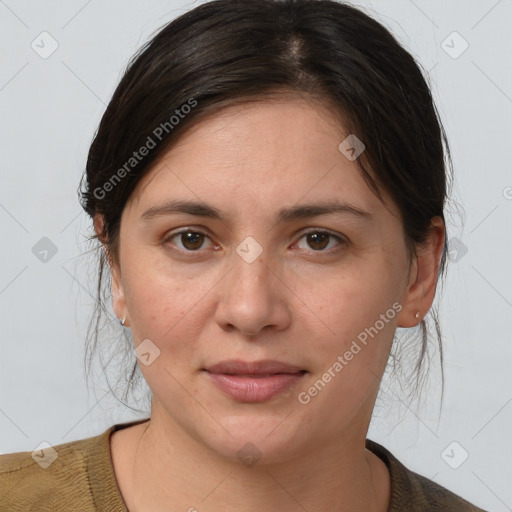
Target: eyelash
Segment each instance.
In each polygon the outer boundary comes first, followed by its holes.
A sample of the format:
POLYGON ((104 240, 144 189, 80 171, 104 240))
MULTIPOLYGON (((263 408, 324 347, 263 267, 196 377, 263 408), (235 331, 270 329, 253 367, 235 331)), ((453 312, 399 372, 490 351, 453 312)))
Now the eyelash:
MULTIPOLYGON (((348 243, 346 239, 330 231, 318 229, 312 229, 301 233, 299 240, 310 234, 322 234, 327 235, 338 240, 340 244, 334 248, 327 250, 311 250, 311 252, 323 254, 332 254, 340 250, 342 246, 348 243)), ((162 242, 163 245, 167 245, 171 240, 180 235, 188 233, 203 235, 208 238, 210 238, 207 234, 199 230, 187 228, 173 232, 166 236, 162 242)), ((177 248, 181 253, 199 253, 202 249, 192 250, 177 248)))

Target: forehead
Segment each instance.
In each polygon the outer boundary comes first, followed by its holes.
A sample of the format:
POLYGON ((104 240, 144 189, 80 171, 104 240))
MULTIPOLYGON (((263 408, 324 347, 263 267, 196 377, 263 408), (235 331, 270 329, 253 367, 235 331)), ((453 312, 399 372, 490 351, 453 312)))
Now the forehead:
POLYGON ((216 197, 218 206, 227 207, 236 203, 252 207, 254 203, 249 199, 257 197, 260 203, 269 208, 322 198, 327 200, 357 198, 358 204, 366 210, 383 206, 364 180, 356 161, 352 161, 339 149, 339 145, 349 134, 341 122, 339 113, 335 113, 325 104, 299 97, 280 98, 229 106, 193 125, 177 141, 142 178, 133 195, 130 208, 140 211, 156 203, 171 199, 192 199, 211 203, 216 197))

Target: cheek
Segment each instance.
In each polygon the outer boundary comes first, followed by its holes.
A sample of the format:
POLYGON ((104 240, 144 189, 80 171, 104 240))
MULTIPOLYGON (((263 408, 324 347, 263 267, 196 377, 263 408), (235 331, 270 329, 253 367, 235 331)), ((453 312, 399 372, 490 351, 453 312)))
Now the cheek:
POLYGON ((215 277, 203 272, 197 272, 194 277, 184 275, 171 266, 165 258, 151 258, 143 255, 136 257, 132 253, 123 263, 126 303, 129 313, 133 337, 136 344, 144 339, 148 338, 155 342, 162 351, 173 353, 178 350, 191 349, 204 325, 205 319, 208 315, 208 301, 204 300, 216 282, 215 277))
MULTIPOLYGON (((359 265, 353 265, 345 270, 341 269, 335 274, 319 281, 313 279, 304 284, 309 290, 308 295, 314 306, 312 309, 325 324, 325 333, 331 332, 341 339, 347 339, 357 334, 373 324, 400 299, 400 278, 394 264, 378 258, 372 258, 359 265)), ((395 317, 393 310, 388 316, 395 317)))
POLYGON ((393 287, 381 288, 382 282, 371 281, 368 271, 363 279, 355 276, 332 281, 327 291, 322 296, 320 287, 314 293, 317 298, 316 308, 312 308, 322 322, 309 330, 311 341, 306 348, 308 360, 314 361, 313 372, 307 386, 298 398, 301 405, 308 401, 308 411, 323 418, 325 430, 338 429, 362 408, 373 401, 368 398, 377 392, 389 355, 396 326, 396 316, 401 308, 398 302, 394 302, 393 287))
POLYGON ((350 270, 340 271, 326 279, 319 281, 311 280, 304 284, 304 289, 309 288, 308 296, 311 303, 311 322, 309 332, 312 341, 309 345, 310 358, 320 362, 316 369, 322 374, 330 368, 337 377, 332 379, 332 388, 341 386, 345 393, 355 392, 357 397, 375 383, 388 358, 396 326, 396 318, 401 309, 398 273, 392 262, 380 256, 369 259, 359 265, 353 265, 350 270))

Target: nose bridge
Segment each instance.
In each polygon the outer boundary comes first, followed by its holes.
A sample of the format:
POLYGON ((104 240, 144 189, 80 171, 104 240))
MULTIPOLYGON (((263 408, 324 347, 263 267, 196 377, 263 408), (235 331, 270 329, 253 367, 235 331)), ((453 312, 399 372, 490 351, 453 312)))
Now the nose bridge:
POLYGON ((263 253, 263 249, 256 248, 254 242, 249 240, 244 240, 236 249, 236 253, 233 254, 230 263, 232 267, 230 274, 230 284, 229 288, 232 296, 237 296, 243 300, 247 300, 246 295, 267 295, 270 291, 272 278, 275 278, 267 263, 268 259, 267 255, 263 253))
POLYGON ((250 285, 265 284, 264 281, 269 279, 271 272, 268 266, 271 258, 270 249, 272 244, 269 240, 269 236, 262 231, 258 230, 257 234, 251 235, 246 232, 236 246, 235 244, 228 257, 229 263, 232 269, 230 273, 234 282, 233 284, 241 280, 250 285))
POLYGON ((270 260, 266 256, 261 246, 257 247, 254 240, 243 240, 232 254, 230 260, 231 269, 225 281, 217 311, 217 321, 222 327, 233 326, 244 333, 254 335, 266 326, 272 325, 281 329, 289 322, 285 294, 279 285, 279 281, 269 264, 270 260))

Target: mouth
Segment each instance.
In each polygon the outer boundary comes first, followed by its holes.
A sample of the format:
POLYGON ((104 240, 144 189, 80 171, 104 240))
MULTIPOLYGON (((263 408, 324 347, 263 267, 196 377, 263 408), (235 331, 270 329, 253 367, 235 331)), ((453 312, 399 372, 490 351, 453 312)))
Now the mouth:
POLYGON ((264 402, 295 387, 307 372, 305 369, 278 361, 272 361, 268 360, 255 362, 246 362, 238 360, 231 360, 222 362, 203 369, 210 380, 219 390, 236 401, 249 403, 264 402))

